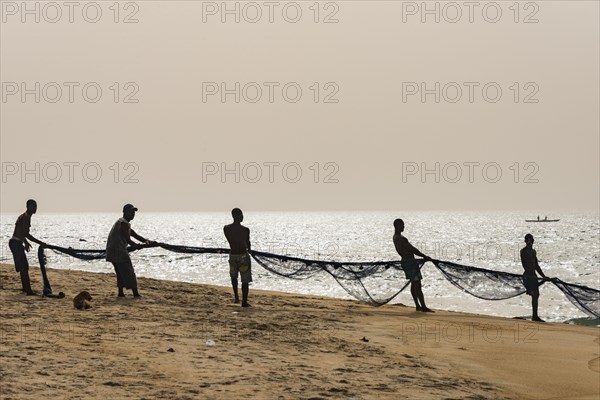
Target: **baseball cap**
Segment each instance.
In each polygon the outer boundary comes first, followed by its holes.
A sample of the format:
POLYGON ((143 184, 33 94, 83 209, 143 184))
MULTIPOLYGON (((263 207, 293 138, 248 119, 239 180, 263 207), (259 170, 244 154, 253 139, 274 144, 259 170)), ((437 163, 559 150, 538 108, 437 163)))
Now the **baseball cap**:
POLYGON ((134 207, 133 205, 128 203, 129 204, 124 205, 123 208, 123 212, 125 212, 131 209, 134 211, 138 211, 138 208, 134 207))

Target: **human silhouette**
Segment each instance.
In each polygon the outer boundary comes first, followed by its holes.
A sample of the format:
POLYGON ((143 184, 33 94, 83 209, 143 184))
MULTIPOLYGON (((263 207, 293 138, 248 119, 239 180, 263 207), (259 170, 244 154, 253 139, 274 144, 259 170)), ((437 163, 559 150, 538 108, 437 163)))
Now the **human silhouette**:
POLYGON ((422 291, 422 283, 421 285, 422 276, 418 265, 415 261, 414 255, 422 257, 431 262, 431 258, 423 254, 410 243, 407 238, 402 235, 404 228, 404 223, 402 219, 396 219, 394 222, 395 234, 394 232, 393 240, 396 250, 401 257, 402 263, 402 267, 411 283, 411 293, 416 307, 416 311, 429 312, 434 312, 425 305, 424 295, 422 291))
POLYGON ((18 217, 15 226, 13 235, 9 242, 9 247, 13 255, 16 272, 20 272, 22 287, 22 291, 29 295, 37 294, 32 290, 28 271, 29 266, 26 254, 31 249, 31 245, 28 240, 45 247, 45 243, 35 238, 30 234, 31 218, 37 211, 37 202, 30 198, 26 203, 26 211, 18 217))
POLYGON ((130 221, 133 220, 138 209, 131 204, 126 204, 123 208, 123 217, 119 218, 114 224, 109 234, 106 249, 106 260, 112 263, 114 267, 117 279, 118 297, 124 297, 124 288, 131 289, 134 297, 137 298, 141 297, 138 291, 136 274, 130 257, 127 249, 128 245, 138 249, 154 243, 136 233, 131 227, 130 221), (133 242, 131 238, 132 236, 143 244, 133 242))
POLYGON ((534 239, 532 235, 529 233, 525 235, 525 241, 526 245, 520 252, 520 257, 522 265, 524 269, 523 282, 526 289, 526 293, 532 297, 532 321, 544 322, 538 315, 539 284, 536 272, 545 280, 549 279, 544 274, 539 265, 535 248, 533 250, 534 239))
POLYGON ((250 239, 250 230, 241 224, 244 218, 241 209, 235 207, 231 212, 234 223, 224 226, 224 234, 230 246, 229 264, 230 266, 230 275, 234 296, 234 301, 236 304, 240 301, 238 293, 238 273, 241 277, 242 285, 242 307, 252 307, 248 302, 249 288, 249 283, 252 282, 251 263, 249 252, 251 248, 250 239))

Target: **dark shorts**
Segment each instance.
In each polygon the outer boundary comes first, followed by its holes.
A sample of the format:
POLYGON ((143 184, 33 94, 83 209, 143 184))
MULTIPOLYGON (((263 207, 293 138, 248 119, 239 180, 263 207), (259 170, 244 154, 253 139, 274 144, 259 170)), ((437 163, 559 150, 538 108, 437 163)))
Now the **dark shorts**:
POLYGON ((28 261, 26 256, 24 244, 22 241, 14 239, 9 239, 9 247, 13 255, 15 265, 15 269, 17 273, 21 271, 25 272, 28 271, 29 267, 28 261))
POLYGON ((422 276, 419 268, 422 263, 418 260, 406 260, 401 262, 401 266, 405 274, 405 276, 410 282, 414 282, 422 280, 422 276))
POLYGON ((539 284, 538 279, 536 275, 527 274, 523 274, 523 283, 526 289, 526 293, 529 295, 539 294, 539 284))
POLYGON ((242 283, 248 283, 252 282, 251 265, 250 254, 230 254, 229 258, 230 272, 230 276, 232 280, 237 280, 238 274, 240 274, 242 283))
POLYGON ((130 289, 137 288, 137 280, 135 272, 131 261, 126 261, 117 263, 113 262, 114 269, 117 276, 117 287, 121 288, 130 289))

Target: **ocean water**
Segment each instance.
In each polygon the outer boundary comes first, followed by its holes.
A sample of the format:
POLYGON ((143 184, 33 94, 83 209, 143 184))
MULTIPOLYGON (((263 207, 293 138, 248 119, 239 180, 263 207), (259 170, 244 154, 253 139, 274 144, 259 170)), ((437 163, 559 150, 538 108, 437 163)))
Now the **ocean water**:
MULTIPOLYGON (((519 256, 525 233, 533 233, 540 265, 547 276, 600 289, 600 222, 598 214, 588 213, 551 215, 561 220, 555 223, 526 223, 525 219, 538 217, 525 212, 440 212, 246 212, 244 224, 250 228, 252 249, 307 258, 347 261, 394 260, 399 259, 392 242, 394 218, 402 217, 406 223, 405 236, 420 250, 433 258, 502 271, 522 273, 519 256)), ((174 244, 213 247, 228 247, 221 228, 231 220, 229 213, 149 213, 141 212, 132 220, 132 228, 148 239, 174 244)), ((191 255, 171 253, 158 247, 133 253, 132 258, 138 276, 181 281, 229 286, 227 255, 191 255)), ((31 234, 49 243, 65 247, 99 249, 104 247, 109 230, 120 215, 95 213, 81 214, 38 214, 33 216, 31 234)), ((531 316, 530 297, 525 295, 513 299, 498 301, 479 300, 451 285, 431 263, 423 267, 423 288, 427 305, 432 308, 508 317, 531 316)), ((275 276, 254 263, 252 288, 344 298, 352 298, 327 274, 300 281, 275 276)), ((564 321, 586 317, 554 285, 546 284, 540 288, 540 316, 550 321, 564 321)), ((49 268, 82 270, 96 272, 113 272, 112 264, 102 261, 84 261, 47 251, 49 268)), ((0 262, 13 263, 8 244, 18 214, 0 214, 0 262)), ((395 297, 392 303, 414 304, 408 290, 395 297)), ((31 265, 38 265, 35 250, 28 254, 31 265)))

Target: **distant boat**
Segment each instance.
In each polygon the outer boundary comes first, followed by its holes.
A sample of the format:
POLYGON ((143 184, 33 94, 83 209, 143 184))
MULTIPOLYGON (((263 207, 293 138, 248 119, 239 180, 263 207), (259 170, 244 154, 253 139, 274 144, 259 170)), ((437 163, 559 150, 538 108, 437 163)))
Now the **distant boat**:
POLYGON ((557 222, 561 220, 559 219, 548 219, 546 216, 544 219, 540 219, 539 217, 536 219, 527 220, 526 218, 525 222, 557 222))

